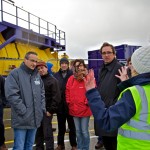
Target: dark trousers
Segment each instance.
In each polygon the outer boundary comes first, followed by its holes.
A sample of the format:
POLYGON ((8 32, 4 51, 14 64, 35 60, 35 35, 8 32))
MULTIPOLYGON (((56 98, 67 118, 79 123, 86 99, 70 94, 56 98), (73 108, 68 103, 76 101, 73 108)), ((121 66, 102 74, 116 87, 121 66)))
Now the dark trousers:
POLYGON ((101 135, 99 135, 98 138, 98 143, 103 143, 103 140, 101 135))
POLYGON ((64 137, 66 130, 66 121, 67 119, 69 130, 70 128, 69 135, 70 144, 71 146, 75 146, 77 145, 76 140, 76 135, 75 126, 74 122, 73 117, 65 113, 57 113, 58 129, 58 135, 57 139, 58 141, 58 145, 60 145, 64 146, 64 137))
POLYGON ((1 147, 4 143, 5 139, 4 134, 4 130, 3 117, 3 107, 4 106, 0 105, 0 145, 1 147))
POLYGON ((117 136, 115 137, 102 136, 104 146, 106 150, 117 150, 117 136))
POLYGON ((44 115, 43 118, 42 123, 41 121, 41 125, 37 130, 35 140, 36 146, 36 150, 44 150, 44 141, 46 145, 46 150, 54 150, 54 140, 52 128, 52 116, 48 116, 44 115))

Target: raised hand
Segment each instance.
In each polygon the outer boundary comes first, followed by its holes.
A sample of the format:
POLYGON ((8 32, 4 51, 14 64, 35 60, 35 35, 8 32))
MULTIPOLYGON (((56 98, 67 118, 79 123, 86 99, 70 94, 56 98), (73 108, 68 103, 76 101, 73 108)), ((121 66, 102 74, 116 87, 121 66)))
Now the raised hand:
POLYGON ((122 81, 124 81, 130 78, 128 77, 127 72, 127 67, 125 65, 124 67, 120 67, 122 68, 118 70, 120 75, 114 75, 122 81))
POLYGON ((94 73, 93 69, 90 69, 88 74, 84 79, 85 87, 87 91, 91 89, 95 88, 96 84, 95 86, 95 80, 94 73))

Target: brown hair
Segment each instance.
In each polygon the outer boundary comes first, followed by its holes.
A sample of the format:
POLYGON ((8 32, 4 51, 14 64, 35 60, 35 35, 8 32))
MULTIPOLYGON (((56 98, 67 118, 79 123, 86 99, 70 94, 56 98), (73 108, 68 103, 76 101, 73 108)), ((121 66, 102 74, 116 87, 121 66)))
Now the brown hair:
POLYGON ((83 64, 83 65, 86 69, 87 67, 83 59, 76 59, 73 64, 74 68, 77 61, 78 63, 79 61, 79 65, 82 64, 83 64))
POLYGON ((115 55, 116 53, 116 51, 113 45, 108 43, 109 42, 104 42, 100 49, 100 53, 102 53, 103 46, 104 47, 108 46, 111 47, 112 50, 115 55))

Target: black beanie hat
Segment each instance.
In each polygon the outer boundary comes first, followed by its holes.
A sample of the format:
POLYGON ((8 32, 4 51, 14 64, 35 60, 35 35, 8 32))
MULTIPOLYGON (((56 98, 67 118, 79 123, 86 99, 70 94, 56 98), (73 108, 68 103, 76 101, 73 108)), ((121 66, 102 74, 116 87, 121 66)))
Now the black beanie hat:
POLYGON ((64 57, 60 59, 60 64, 64 63, 69 64, 69 62, 67 58, 65 57, 64 57))

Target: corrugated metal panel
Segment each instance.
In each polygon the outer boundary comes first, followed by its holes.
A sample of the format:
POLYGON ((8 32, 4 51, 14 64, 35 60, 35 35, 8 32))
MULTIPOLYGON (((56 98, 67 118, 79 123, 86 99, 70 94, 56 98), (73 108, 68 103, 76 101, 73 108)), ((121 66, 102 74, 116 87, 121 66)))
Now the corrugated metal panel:
POLYGON ((18 59, 19 57, 14 43, 11 43, 5 46, 6 48, 6 49, 8 56, 7 58, 13 58, 18 59))
POLYGON ((24 57, 28 50, 27 49, 25 45, 26 44, 21 43, 17 43, 17 47, 19 55, 19 56, 20 59, 24 59, 24 57))

